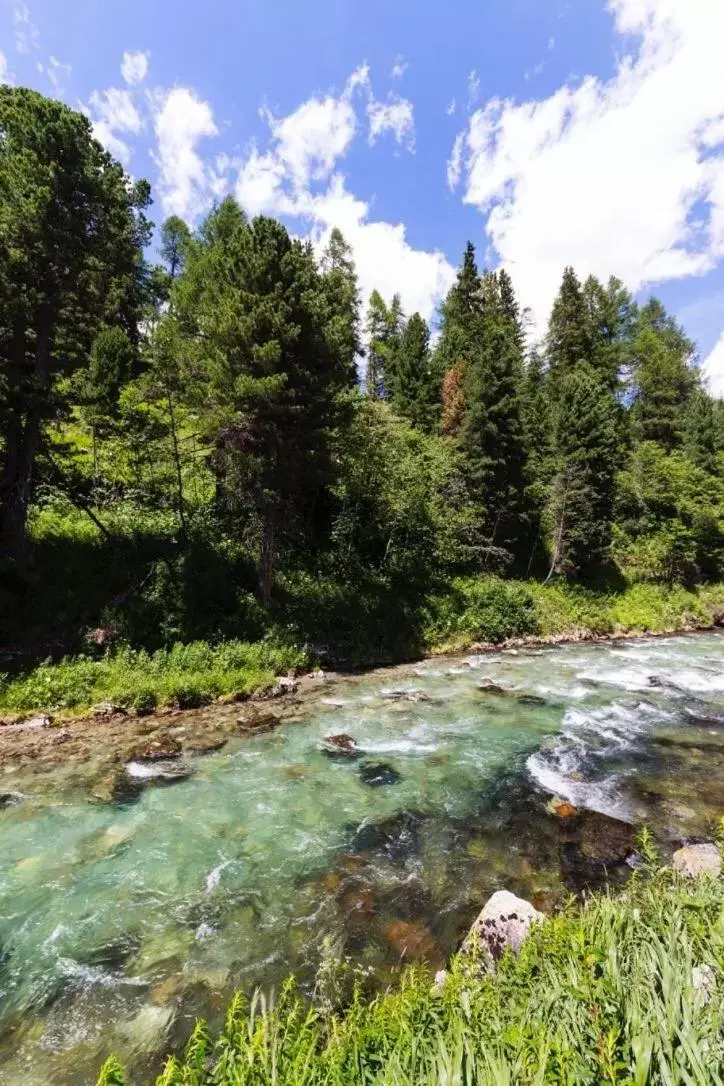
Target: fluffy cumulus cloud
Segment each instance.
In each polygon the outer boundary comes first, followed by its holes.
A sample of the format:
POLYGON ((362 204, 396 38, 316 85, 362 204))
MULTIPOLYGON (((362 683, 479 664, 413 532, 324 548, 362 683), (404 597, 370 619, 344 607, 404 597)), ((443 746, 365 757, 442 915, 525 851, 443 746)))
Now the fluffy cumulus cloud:
POLYGON ((372 146, 381 135, 388 132, 392 134, 398 145, 405 145, 410 151, 414 150, 414 116, 413 105, 409 100, 391 95, 387 102, 372 100, 367 107, 367 114, 369 122, 369 142, 372 146))
POLYGON ((111 88, 104 91, 93 91, 89 100, 90 113, 95 137, 105 146, 107 150, 125 165, 129 162, 131 153, 129 145, 119 134, 137 134, 143 126, 143 120, 134 103, 131 93, 124 89, 111 88))
POLYGON ((631 288, 708 271, 724 256, 724 65, 721 60, 721 43, 724 39, 724 3, 707 0, 610 0, 609 6, 619 34, 634 36, 635 52, 620 57, 614 77, 606 81, 591 77, 563 86, 547 99, 525 101, 491 100, 472 115, 451 162, 465 162, 464 200, 486 214, 488 234, 500 257, 513 272, 526 305, 531 305, 540 325, 545 318, 564 264, 573 264, 580 274, 619 275, 631 288))
POLYGON ((248 212, 292 216, 305 222, 317 248, 322 249, 332 227, 339 226, 353 250, 364 298, 376 287, 388 298, 399 289, 408 313, 417 310, 430 318, 441 295, 446 291, 455 274, 442 253, 417 250, 408 243, 404 225, 372 220, 369 204, 350 193, 339 167, 359 130, 358 99, 365 101, 371 136, 373 124, 377 124, 374 139, 389 129, 399 142, 411 138, 412 107, 401 118, 375 112, 377 106, 397 105, 401 100, 377 104, 372 92, 368 67, 362 66, 352 74, 340 94, 311 98, 285 117, 277 118, 264 110, 270 133, 269 147, 263 151, 253 145, 241 166, 235 188, 237 198, 248 212))
POLYGON ((176 214, 191 221, 209 207, 214 197, 220 194, 221 184, 215 167, 205 162, 198 150, 200 140, 216 136, 218 132, 210 105, 198 97, 193 90, 182 86, 156 94, 153 106, 153 120, 157 143, 154 155, 159 171, 158 186, 165 215, 176 214))
POLYGON ((0 51, 0 84, 7 83, 9 80, 8 66, 6 56, 0 51))
POLYGON ((718 341, 702 366, 702 372, 706 383, 712 395, 720 399, 724 399, 724 330, 720 336, 718 341))
POLYGON ((126 51, 123 55, 121 66, 121 73, 124 80, 128 85, 133 86, 140 84, 146 77, 148 70, 149 53, 142 51, 126 51))

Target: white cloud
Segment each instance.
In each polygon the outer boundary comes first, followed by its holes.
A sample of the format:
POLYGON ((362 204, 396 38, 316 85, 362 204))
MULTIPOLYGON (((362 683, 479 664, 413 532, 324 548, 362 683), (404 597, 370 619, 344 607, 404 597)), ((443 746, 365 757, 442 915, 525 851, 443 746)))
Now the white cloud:
POLYGON ((405 144, 409 150, 413 150, 415 134, 413 106, 409 100, 391 96, 387 102, 372 101, 368 104, 367 113, 369 124, 369 142, 372 146, 384 132, 391 132, 399 145, 405 144))
POLYGON ((339 226, 353 251, 364 301, 373 289, 379 289, 388 299, 399 290, 407 312, 418 310, 427 318, 432 317, 436 304, 454 279, 454 271, 442 253, 417 250, 408 242, 404 225, 370 219, 370 204, 349 192, 344 178, 334 167, 342 159, 359 129, 353 96, 357 90, 367 91, 370 124, 385 120, 374 135, 390 129, 400 141, 409 135, 412 111, 398 116, 376 112, 375 107, 386 109, 399 102, 376 103, 371 91, 368 67, 364 65, 352 74, 340 96, 312 97, 287 116, 279 119, 264 111, 272 135, 269 148, 263 151, 253 144, 240 168, 235 189, 237 198, 248 212, 287 215, 306 222, 315 245, 321 250, 332 228, 339 226))
POLYGON ((72 66, 61 62, 51 55, 49 58, 49 64, 47 68, 47 74, 57 94, 61 92, 64 79, 72 73, 72 66))
POLYGON ((543 71, 545 66, 544 62, 540 62, 525 73, 524 78, 526 82, 528 82, 540 75, 543 71))
POLYGON ((467 131, 468 156, 465 199, 487 215, 487 230, 495 249, 514 275, 524 303, 533 307, 539 326, 545 318, 565 264, 573 264, 581 276, 618 274, 633 290, 654 282, 706 272, 724 256, 724 148, 717 149, 724 125, 724 66, 721 61, 721 43, 724 38, 724 3, 701 0, 609 0, 618 32, 638 37, 638 54, 622 56, 614 76, 608 82, 589 76, 577 85, 564 85, 547 99, 522 102, 491 100, 471 117, 467 131))
POLYGON ((5 55, 0 51, 0 84, 9 83, 9 73, 7 59, 5 55))
POLYGON ((90 94, 89 104, 92 123, 95 136, 111 154, 125 165, 130 161, 131 151, 127 143, 120 137, 119 133, 137 134, 143 126, 143 120, 134 103, 131 92, 124 89, 110 88, 102 92, 94 91, 90 94))
POLYGON ((125 82, 130 85, 136 85, 142 82, 146 77, 148 69, 149 53, 144 51, 136 51, 134 52, 126 51, 123 55, 121 66, 121 73, 125 82))
POLYGON ((551 36, 548 41, 547 46, 548 50, 550 51, 554 50, 556 45, 556 41, 554 37, 551 36))
POLYGON ((213 197, 220 192, 219 178, 213 167, 204 162, 197 150, 198 141, 218 134, 211 107, 189 88, 177 87, 156 96, 153 105, 157 150, 154 156, 159 168, 159 187, 163 210, 166 215, 174 214, 192 220, 209 207, 213 197))
POLYGON ((409 67, 409 63, 405 61, 402 55, 398 55, 391 71, 391 78, 396 79, 402 78, 409 67))
POLYGON ((447 168, 447 179, 449 190, 454 191, 458 184, 461 176, 466 134, 462 130, 456 137, 451 155, 448 161, 447 168))
POLYGON ((480 79, 475 69, 469 73, 468 80, 468 109, 471 109, 478 99, 480 90, 480 79))
POLYGON ((702 372, 711 394, 718 399, 724 399, 724 332, 722 332, 718 341, 709 355, 702 365, 702 372))
POLYGON ((449 117, 455 115, 457 103, 454 97, 449 104, 447 108, 446 113, 449 117))
POLYGON ((27 3, 21 0, 13 7, 13 19, 15 30, 15 45, 17 53, 26 54, 38 49, 40 45, 40 35, 37 27, 32 21, 27 3))

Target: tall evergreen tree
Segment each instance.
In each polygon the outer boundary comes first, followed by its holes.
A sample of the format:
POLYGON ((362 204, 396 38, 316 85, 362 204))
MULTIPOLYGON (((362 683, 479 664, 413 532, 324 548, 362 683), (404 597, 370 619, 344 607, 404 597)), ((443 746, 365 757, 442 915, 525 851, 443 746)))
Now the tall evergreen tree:
POLYGON ((390 350, 395 338, 393 316, 378 291, 374 289, 370 295, 365 324, 365 331, 367 363, 366 385, 368 394, 374 398, 385 399, 389 393, 387 367, 390 350))
POLYGON ((146 269, 142 253, 150 232, 143 211, 150 201, 147 182, 132 184, 120 167, 94 138, 88 117, 31 90, 4 85, 0 87, 0 383, 4 388, 4 446, 0 471, 0 552, 15 557, 22 556, 34 468, 47 420, 67 406, 65 378, 87 362, 95 336, 104 326, 119 325, 135 345, 138 341, 138 320, 145 299, 146 269))
POLYGON ((332 342, 332 349, 345 361, 350 386, 357 382, 357 359, 361 351, 359 320, 360 299, 356 272, 351 249, 338 228, 333 228, 321 261, 325 291, 330 312, 327 322, 327 333, 332 342))
POLYGON ((552 558, 549 576, 555 573, 574 578, 585 574, 608 557, 614 501, 614 488, 617 460, 616 405, 612 395, 589 364, 580 361, 561 381, 556 404, 556 452, 557 468, 551 496, 551 512, 553 525, 552 558))
POLYGON ((171 279, 175 279, 183 269, 191 242, 191 232, 185 221, 178 216, 173 215, 166 220, 161 229, 161 241, 159 250, 161 258, 166 266, 171 279))
POLYGON ((635 435, 639 441, 656 441, 669 451, 681 445, 684 437, 688 401, 696 385, 696 376, 692 368, 693 346, 673 319, 667 315, 663 307, 655 298, 640 311, 634 345, 634 364, 632 380, 633 401, 632 416, 635 435))
POLYGON ((299 544, 309 529, 317 501, 333 481, 332 436, 343 416, 343 390, 349 387, 349 343, 336 334, 338 311, 330 302, 328 286, 309 246, 290 239, 286 229, 276 221, 260 216, 249 223, 230 197, 206 221, 200 243, 194 247, 174 295, 173 320, 177 322, 186 353, 187 371, 196 377, 192 394, 203 404, 215 475, 221 482, 222 505, 257 550, 261 599, 269 602, 277 556, 293 539, 299 544))
POLYGON ((433 360, 429 347, 430 332, 427 324, 419 313, 414 313, 407 322, 392 357, 390 402, 394 410, 410 419, 417 428, 428 433, 434 432, 439 422, 441 407, 441 380, 433 365, 433 360))
POLYGON ((579 281, 572 267, 566 267, 560 289, 552 307, 547 336, 547 353, 550 371, 554 389, 558 387, 559 380, 567 376, 581 362, 590 362, 592 353, 589 316, 583 291, 579 281))
POLYGON ((617 278, 611 277, 605 287, 594 276, 589 276, 583 287, 582 293, 587 312, 590 341, 590 363, 601 379, 612 391, 618 391, 626 370, 632 360, 632 349, 636 322, 637 308, 630 293, 617 278))
POLYGON ((684 429, 684 440, 685 450, 689 459, 699 467, 711 474, 717 474, 717 431, 714 405, 711 398, 703 388, 697 387, 690 396, 687 407, 684 429))

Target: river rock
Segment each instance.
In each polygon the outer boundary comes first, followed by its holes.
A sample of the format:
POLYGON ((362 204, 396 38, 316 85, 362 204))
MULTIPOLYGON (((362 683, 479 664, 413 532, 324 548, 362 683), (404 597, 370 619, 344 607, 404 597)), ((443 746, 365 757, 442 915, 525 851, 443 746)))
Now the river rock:
POLYGON ((133 748, 129 753, 128 757, 131 762, 152 762, 177 758, 182 754, 182 744, 168 733, 156 734, 152 739, 151 739, 133 748))
POLYGON ((417 690, 406 691, 406 690, 383 691, 382 697, 386 700, 416 703, 428 702, 430 699, 428 695, 421 691, 417 690))
POLYGON ((298 680, 293 676, 278 676, 275 680, 275 685, 272 692, 274 696, 280 696, 293 693, 298 689, 298 680))
POLYGON ((482 692, 495 695, 504 696, 508 694, 508 691, 488 677, 484 677, 477 685, 477 689, 482 692))
POLYGON ((715 604, 711 606, 712 620, 714 625, 718 627, 724 627, 724 604, 715 604))
POLYGON ((392 766, 386 763, 363 763, 360 767, 359 774, 361 782, 371 787, 379 787, 387 785, 393 785, 399 782, 402 778, 400 773, 392 766))
POLYGON ((4 792, 0 792, 0 810, 21 803, 25 797, 21 792, 13 791, 6 791, 4 792))
POLYGON ((128 802, 136 797, 139 791, 139 782, 131 779, 124 769, 114 769, 102 775, 95 783, 91 790, 92 798, 102 803, 113 804, 128 802))
POLYGON ((497 891, 488 901, 472 926, 461 947, 462 953, 469 954, 476 948, 480 949, 490 965, 501 957, 508 947, 517 955, 533 924, 545 921, 545 916, 537 910, 527 901, 518 897, 507 891, 497 891))
POLYGON ((93 717, 102 719, 117 715, 127 716, 127 710, 122 706, 108 701, 104 701, 93 707, 91 711, 93 717))
POLYGON ((722 869, 722 861, 720 849, 714 843, 698 843, 684 846, 674 853, 672 860, 674 868, 684 877, 691 878, 702 876, 718 877, 722 869))
POLYGON ((151 761, 130 761, 125 768, 127 776, 133 781, 144 783, 173 783, 187 779, 191 776, 193 771, 189 765, 170 759, 158 759, 151 761))
POLYGON ((580 813, 577 820, 579 832, 578 848, 582 857, 587 861, 600 865, 611 865, 624 863, 635 850, 635 828, 629 824, 596 811, 585 810, 580 813))
POLYGON ((275 713, 269 710, 259 709, 250 712, 241 717, 237 718, 237 727, 242 733, 249 734, 263 733, 274 729, 280 722, 280 717, 275 713))
POLYGON ((415 961, 424 960, 434 963, 440 961, 441 952, 430 929, 421 921, 408 921, 400 919, 395 919, 386 924, 383 930, 383 936, 388 943, 399 955, 407 960, 415 961))
POLYGON ((543 707, 547 704, 546 699, 537 695, 528 694, 518 695, 516 700, 521 705, 529 707, 543 707))
POLYGON ((339 757, 356 758, 361 756, 363 752, 361 751, 356 742, 349 734, 326 735, 322 740, 322 750, 328 755, 332 757, 339 757))

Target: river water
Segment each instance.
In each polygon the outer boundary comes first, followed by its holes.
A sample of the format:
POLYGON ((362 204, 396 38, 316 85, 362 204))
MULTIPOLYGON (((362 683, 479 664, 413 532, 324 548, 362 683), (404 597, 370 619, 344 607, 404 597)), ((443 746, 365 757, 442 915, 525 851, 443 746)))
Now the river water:
POLYGON ((298 719, 264 735, 235 739, 220 751, 195 758, 190 779, 163 786, 151 785, 126 804, 99 804, 62 772, 12 782, 23 798, 0 811, 0 1079, 6 1086, 92 1083, 104 1055, 113 1050, 132 1067, 135 1082, 150 1081, 163 1051, 180 1047, 199 1013, 217 1022, 233 989, 277 985, 293 969, 311 994, 321 966, 339 958, 368 973, 371 984, 387 982, 402 962, 422 957, 437 967, 453 950, 490 893, 505 886, 549 910, 569 893, 628 872, 621 847, 605 854, 605 820, 584 823, 583 838, 550 811, 551 797, 655 831, 666 850, 683 837, 707 836, 724 809, 724 634, 709 634, 527 650, 432 660, 327 684, 301 706, 298 719), (331 758, 320 748, 324 735, 349 733, 364 753, 359 759, 331 758))

